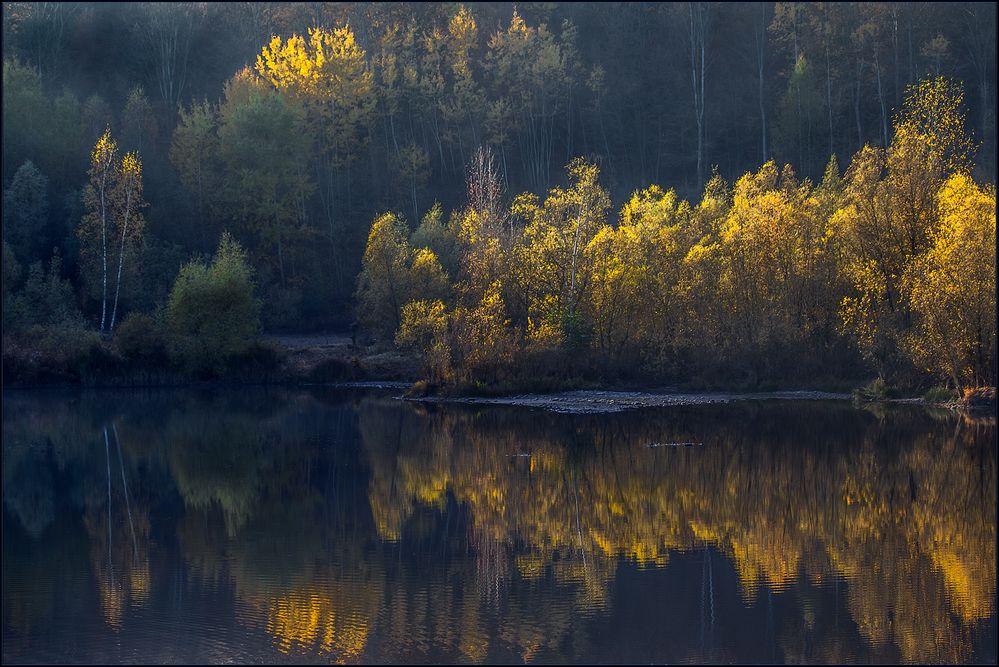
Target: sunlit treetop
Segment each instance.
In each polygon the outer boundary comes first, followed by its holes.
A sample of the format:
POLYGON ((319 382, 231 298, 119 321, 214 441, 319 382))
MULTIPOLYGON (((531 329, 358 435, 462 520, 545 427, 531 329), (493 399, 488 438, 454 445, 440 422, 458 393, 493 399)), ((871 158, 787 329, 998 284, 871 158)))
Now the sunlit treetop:
POLYGON ((461 5, 456 13, 450 20, 449 25, 450 44, 452 53, 452 64, 456 75, 470 76, 468 57, 469 50, 473 48, 477 41, 478 30, 474 17, 465 6, 461 5))
POLYGON ((117 153, 117 144, 112 137, 110 129, 108 127, 97 141, 91 155, 92 164, 94 168, 101 172, 106 172, 112 165, 117 153))
POLYGON ((908 87, 903 106, 896 120, 895 138, 896 142, 907 134, 914 135, 916 140, 927 145, 932 153, 942 161, 943 168, 949 172, 970 170, 975 144, 965 131, 964 92, 961 84, 941 77, 921 81, 908 87))
POLYGON ((364 50, 357 44, 355 36, 349 26, 330 29, 310 27, 307 39, 296 34, 284 41, 278 36, 272 37, 270 44, 264 47, 256 62, 255 69, 266 80, 279 90, 306 97, 315 96, 322 100, 349 98, 370 90, 373 79, 366 65, 364 50))
MULTIPOLYGON (((677 197, 674 190, 663 191, 659 185, 653 185, 645 189, 634 193, 632 197, 623 207, 620 214, 620 221, 622 226, 638 224, 645 220, 660 221, 670 221, 676 214, 678 206, 677 197)), ((680 207, 687 206, 685 202, 680 202, 680 207)))
POLYGON ((142 163, 137 153, 133 152, 128 152, 122 160, 122 175, 126 178, 138 178, 141 176, 142 168, 142 163))

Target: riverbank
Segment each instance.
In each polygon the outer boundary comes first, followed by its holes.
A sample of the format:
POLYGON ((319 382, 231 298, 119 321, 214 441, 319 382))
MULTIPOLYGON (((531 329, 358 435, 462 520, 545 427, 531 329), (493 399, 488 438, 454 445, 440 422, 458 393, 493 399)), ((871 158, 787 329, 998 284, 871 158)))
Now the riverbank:
POLYGON ((145 387, 199 385, 301 385, 351 382, 402 383, 405 388, 419 379, 419 365, 416 360, 387 348, 355 346, 349 337, 340 335, 295 336, 264 335, 242 354, 231 357, 208 372, 189 369, 174 361, 160 349, 154 354, 130 355, 113 342, 96 338, 69 351, 61 350, 59 354, 48 353, 5 337, 3 344, 3 388, 22 389, 59 386, 106 387, 145 387))
POLYGON ((76 359, 49 359, 30 349, 5 342, 3 353, 3 387, 13 389, 60 386, 129 387, 230 385, 324 385, 402 390, 409 401, 529 406, 560 413, 609 413, 648 407, 722 403, 747 400, 850 400, 873 403, 912 403, 983 415, 996 415, 996 395, 994 387, 970 390, 962 397, 940 390, 921 396, 895 391, 869 391, 874 382, 862 387, 860 382, 817 383, 814 387, 794 388, 700 385, 682 382, 669 387, 632 384, 585 382, 569 379, 560 383, 536 383, 525 386, 434 387, 421 381, 419 361, 392 348, 358 346, 348 335, 263 335, 246 354, 231 360, 222 371, 210 377, 193 374, 161 357, 134 360, 124 357, 111 342, 98 341, 76 359))

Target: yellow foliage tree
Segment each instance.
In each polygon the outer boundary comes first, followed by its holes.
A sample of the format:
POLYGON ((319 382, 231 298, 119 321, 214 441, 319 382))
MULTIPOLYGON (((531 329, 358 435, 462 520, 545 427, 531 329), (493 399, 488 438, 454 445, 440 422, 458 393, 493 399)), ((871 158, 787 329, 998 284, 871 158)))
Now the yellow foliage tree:
POLYGON ((449 297, 450 284, 436 254, 429 248, 412 248, 407 239, 406 224, 393 213, 385 213, 375 219, 369 234, 357 290, 359 323, 371 332, 385 340, 393 340, 403 323, 403 308, 412 301, 445 299, 449 297))
POLYGON ((96 285, 100 284, 101 313, 100 326, 101 333, 113 331, 121 288, 126 255, 134 254, 144 232, 144 222, 139 210, 146 205, 142 198, 142 165, 137 153, 128 153, 118 162, 118 144, 111 136, 110 129, 106 129, 96 143, 91 155, 91 166, 88 172, 90 180, 84 191, 85 213, 76 232, 81 242, 81 259, 85 276, 96 294, 96 285), (113 265, 116 257, 118 265, 116 274, 112 275, 114 293, 111 312, 108 314, 109 262, 113 265))
POLYGON ((115 177, 117 145, 108 128, 97 141, 91 154, 91 165, 88 171, 89 181, 83 195, 86 212, 82 219, 77 232, 81 242, 81 259, 84 266, 84 273, 94 287, 100 281, 101 314, 100 331, 104 332, 107 316, 107 302, 108 240, 112 215, 110 195, 115 177))
POLYGON ((514 249, 514 278, 525 297, 530 330, 557 331, 561 342, 580 343, 585 335, 582 311, 589 300, 590 282, 593 275, 585 249, 603 225, 610 205, 609 195, 598 183, 599 167, 578 158, 568 165, 570 184, 569 189, 553 188, 540 206, 531 198, 518 198, 513 205, 513 213, 530 220, 514 249))
POLYGON ((929 252, 907 267, 906 282, 910 304, 918 320, 907 340, 915 361, 928 369, 950 379, 959 391, 965 387, 994 383, 993 370, 995 362, 996 328, 995 312, 996 306, 995 258, 996 238, 996 195, 993 187, 980 188, 967 174, 959 173, 949 177, 938 192, 939 223, 933 233, 929 252))
POLYGON ((678 202, 674 190, 665 192, 657 185, 633 194, 620 212, 620 224, 615 228, 604 225, 587 246, 587 253, 593 268, 589 314, 593 321, 595 337, 593 343, 599 349, 620 353, 629 343, 635 343, 651 354, 659 354, 672 345, 676 318, 674 295, 680 262, 695 240, 691 209, 687 202, 678 202))
POLYGON ((842 272, 852 284, 852 293, 843 299, 841 312, 845 328, 855 336, 864 354, 875 363, 882 377, 899 357, 905 331, 911 323, 911 315, 902 290, 902 278, 910 263, 928 250, 933 226, 937 217, 937 192, 948 174, 967 167, 972 145, 964 132, 963 95, 959 86, 939 77, 910 87, 902 112, 896 120, 894 137, 886 150, 865 146, 854 158, 845 176, 844 205, 831 216, 828 233, 843 250, 842 272))

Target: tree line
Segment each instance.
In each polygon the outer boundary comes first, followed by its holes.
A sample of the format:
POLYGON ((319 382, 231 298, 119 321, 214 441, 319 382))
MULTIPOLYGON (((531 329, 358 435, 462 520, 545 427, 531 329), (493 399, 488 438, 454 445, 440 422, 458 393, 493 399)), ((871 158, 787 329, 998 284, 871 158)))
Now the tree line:
POLYGON ((467 176, 467 203, 445 220, 440 206, 431 209, 413 233, 396 213, 380 214, 371 227, 358 288, 358 313, 368 332, 422 355, 427 380, 438 385, 520 385, 548 378, 557 383, 573 378, 661 378, 756 385, 782 381, 833 382, 875 373, 880 383, 918 385, 937 378, 957 390, 993 384, 996 355, 995 187, 971 178, 973 145, 965 133, 961 86, 939 76, 911 86, 886 148, 863 146, 842 173, 833 154, 818 184, 771 160, 729 184, 716 172, 695 203, 655 184, 634 193, 612 220, 610 199, 596 164, 578 157, 568 164, 568 187, 552 187, 543 198, 527 191, 506 204, 494 155, 481 149, 467 176))
POLYGON ((710 184, 714 168, 728 180, 769 161, 795 164, 800 177, 820 181, 828 154, 844 163, 866 144, 885 150, 907 86, 930 74, 966 81, 969 126, 976 140, 975 179, 995 180, 995 7, 982 4, 812 3, 676 4, 438 3, 141 3, 119 4, 5 3, 4 8, 3 156, 4 240, 10 247, 12 290, 23 292, 35 261, 49 264, 57 247, 59 272, 88 327, 103 331, 132 311, 153 313, 165 306, 180 267, 193 258, 208 259, 226 229, 243 248, 256 276, 262 324, 268 330, 345 329, 353 320, 353 297, 370 220, 384 210, 396 211, 415 223, 437 200, 447 209, 463 206, 463 179, 479 146, 489 147, 505 191, 543 195, 564 178, 560 168, 581 154, 598 169, 609 200, 620 204, 645 183, 672 183, 679 198, 694 199, 710 184), (108 129, 123 157, 133 152, 142 170, 142 203, 96 256, 77 232, 81 219, 94 214, 88 199, 88 156, 108 129))

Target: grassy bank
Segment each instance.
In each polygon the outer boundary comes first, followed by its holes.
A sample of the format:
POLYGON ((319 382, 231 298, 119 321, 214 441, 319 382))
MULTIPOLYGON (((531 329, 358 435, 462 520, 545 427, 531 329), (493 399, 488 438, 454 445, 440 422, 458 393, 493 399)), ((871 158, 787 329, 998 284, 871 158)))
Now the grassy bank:
POLYGON ((357 347, 342 337, 262 337, 244 351, 213 363, 194 367, 170 355, 159 347, 138 351, 117 340, 106 340, 94 336, 59 347, 35 346, 6 337, 3 343, 3 387, 10 388, 57 386, 112 387, 147 386, 175 386, 201 384, 316 384, 340 382, 390 380, 413 382, 418 378, 416 362, 394 352, 374 347, 357 347))

